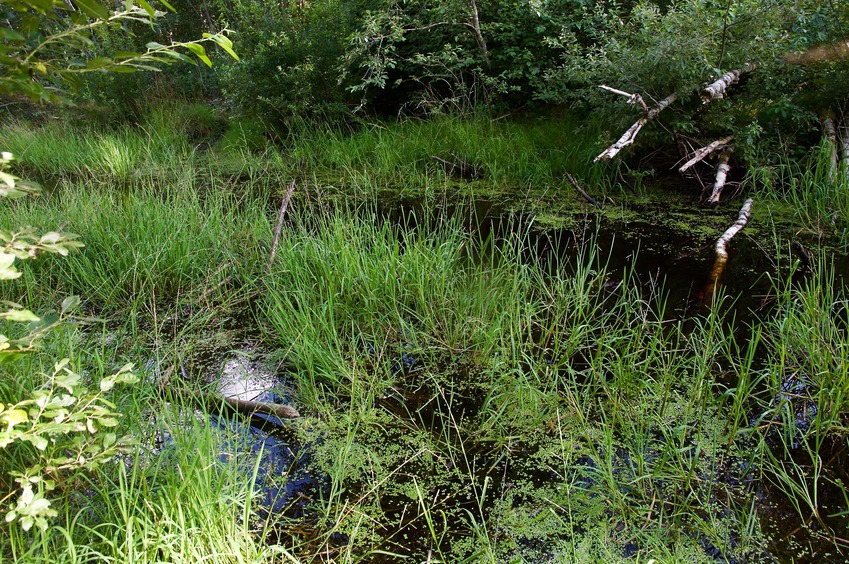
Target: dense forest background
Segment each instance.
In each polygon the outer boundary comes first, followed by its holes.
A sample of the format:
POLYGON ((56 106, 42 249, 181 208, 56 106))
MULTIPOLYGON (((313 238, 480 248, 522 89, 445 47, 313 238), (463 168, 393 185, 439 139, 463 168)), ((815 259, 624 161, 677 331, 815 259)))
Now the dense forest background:
POLYGON ((241 57, 237 62, 219 51, 214 66, 170 67, 151 79, 150 73, 89 75, 82 92, 83 99, 120 109, 119 115, 136 116, 153 98, 173 95, 213 101, 229 115, 254 116, 276 135, 285 136, 306 122, 350 126, 365 116, 420 116, 485 110, 495 116, 549 111, 553 107, 567 106, 585 112, 608 113, 611 141, 637 116, 620 98, 597 87, 603 84, 656 101, 676 93, 679 99, 664 120, 665 128, 654 128, 639 141, 644 148, 671 147, 683 138, 707 142, 734 134, 736 156, 748 164, 798 156, 819 141, 821 118, 839 116, 846 105, 849 58, 844 42, 849 34, 849 8, 845 3, 825 0, 708 0, 599 2, 576 0, 525 1, 495 0, 330 0, 279 2, 205 0, 201 2, 174 2, 175 12, 166 15, 159 26, 131 25, 132 36, 119 29, 102 33, 86 55, 102 56, 153 41, 163 44, 197 38, 198 30, 228 29, 241 57), (755 68, 723 99, 704 106, 698 94, 703 85, 747 64, 755 68))
MULTIPOLYGON (((239 61, 220 51, 209 54, 215 65, 173 66, 154 74, 142 71, 134 75, 93 72, 61 77, 47 73, 37 79, 44 83, 73 81, 79 99, 130 119, 143 113, 152 99, 174 97, 213 102, 225 115, 257 118, 268 133, 282 138, 308 123, 352 126, 368 116, 422 116, 480 111, 499 116, 547 112, 557 107, 608 114, 611 140, 638 115, 613 94, 597 87, 603 84, 656 102, 676 93, 678 99, 661 128, 650 128, 640 141, 644 147, 667 148, 683 141, 704 142, 735 134, 735 158, 752 165, 800 155, 818 142, 822 120, 840 116, 845 106, 849 7, 833 0, 708 0, 599 2, 587 0, 489 0, 333 0, 266 2, 243 0, 175 1, 154 27, 140 20, 95 30, 81 47, 65 53, 71 61, 91 72, 99 68, 90 64, 153 42, 162 46, 196 39, 201 31, 225 31, 238 46, 239 61), (753 69, 721 100, 703 106, 698 90, 731 69, 753 69)), ((35 40, 49 29, 32 21, 22 28, 29 36, 4 36, 5 51, 35 40)), ((11 9, 6 15, 12 25, 23 16, 11 9)), ((3 64, 14 68, 13 57, 3 64)))

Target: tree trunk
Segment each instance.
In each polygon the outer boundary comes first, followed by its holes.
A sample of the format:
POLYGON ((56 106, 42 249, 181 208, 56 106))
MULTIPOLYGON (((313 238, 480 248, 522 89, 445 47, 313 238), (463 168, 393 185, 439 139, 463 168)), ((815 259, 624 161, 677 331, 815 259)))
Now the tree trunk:
POLYGON ((749 72, 755 69, 755 65, 750 63, 745 63, 742 68, 729 71, 712 83, 706 86, 701 92, 703 104, 709 103, 714 100, 723 98, 726 90, 732 85, 739 81, 740 76, 744 73, 749 72))
POLYGON ((715 248, 716 258, 708 280, 704 293, 704 303, 709 304, 712 300, 720 278, 723 272, 728 259, 728 253, 726 247, 729 241, 740 231, 745 227, 750 217, 753 199, 749 198, 745 202, 739 213, 738 218, 723 234, 717 241, 715 248))
POLYGON ((838 152, 837 135, 832 112, 829 111, 824 113, 821 119, 822 121, 823 133, 826 143, 826 149, 828 152, 829 163, 828 174, 829 180, 833 181, 837 178, 838 160, 838 152))
POLYGON ((679 168, 679 172, 683 173, 690 168, 710 155, 717 150, 725 147, 733 138, 733 136, 727 136, 695 151, 692 158, 679 168))
POLYGON ((489 54, 486 42, 481 30, 478 7, 475 0, 468 0, 472 15, 470 26, 472 28, 475 38, 484 60, 488 65, 489 61, 489 54))
POLYGON ((677 95, 673 93, 659 102, 645 113, 644 117, 639 120, 635 123, 621 136, 619 140, 610 146, 595 158, 594 162, 601 160, 608 160, 612 158, 625 147, 633 143, 637 135, 644 125, 656 117, 661 111, 667 107, 677 99, 677 95))
POLYGON ((733 150, 729 148, 726 148, 721 155, 717 169, 715 181, 712 192, 707 202, 711 204, 718 204, 721 196, 722 191, 726 183, 727 174, 730 170, 729 161, 733 150))

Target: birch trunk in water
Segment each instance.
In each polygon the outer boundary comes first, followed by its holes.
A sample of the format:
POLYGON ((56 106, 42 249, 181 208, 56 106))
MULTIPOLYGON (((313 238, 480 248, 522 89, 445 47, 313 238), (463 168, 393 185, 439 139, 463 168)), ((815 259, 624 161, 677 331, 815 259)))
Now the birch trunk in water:
POLYGON ((753 199, 749 198, 745 202, 740 211, 737 219, 723 234, 717 241, 715 248, 716 258, 707 283, 705 288, 703 301, 706 305, 711 303, 716 289, 725 267, 728 259, 728 253, 726 247, 730 240, 740 231, 746 226, 750 217, 753 199))

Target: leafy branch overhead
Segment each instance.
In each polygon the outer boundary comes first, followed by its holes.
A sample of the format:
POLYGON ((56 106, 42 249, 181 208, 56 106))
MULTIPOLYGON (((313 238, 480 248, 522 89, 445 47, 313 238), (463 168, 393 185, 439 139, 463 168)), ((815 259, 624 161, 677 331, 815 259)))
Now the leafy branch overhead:
MULTIPOLYGON (((59 516, 47 495, 79 471, 92 470, 127 449, 130 440, 117 434, 120 413, 107 396, 114 386, 138 381, 130 363, 100 380, 96 391, 86 385, 90 380, 71 370, 68 357, 56 362, 50 374, 29 375, 45 383, 0 404, 0 451, 15 463, 9 474, 18 485, 0 497, 0 504, 11 502, 4 521, 19 523, 23 529, 48 529, 50 519, 59 516), (20 448, 26 442, 33 448, 20 448)), ((109 56, 95 56, 97 33, 112 28, 130 36, 129 24, 152 25, 161 14, 147 0, 124 1, 120 9, 112 12, 95 0, 5 0, 0 9, 0 95, 23 95, 32 99, 56 102, 63 101, 63 92, 77 88, 81 74, 96 72, 131 72, 139 70, 158 70, 158 65, 181 61, 195 63, 189 54, 211 67, 204 43, 215 43, 233 58, 238 58, 226 33, 204 34, 201 39, 170 44, 148 43, 145 52, 119 51, 109 56)), ((68 320, 81 301, 76 295, 62 301, 60 313, 40 317, 17 303, 3 302, 4 312, 0 312, 5 334, 0 334, 0 364, 34 350, 40 338, 68 320)), ((47 252, 65 255, 84 246, 75 234, 51 231, 39 236, 31 226, 12 230, 0 228, 0 280, 12 280, 21 276, 15 262, 30 259, 47 252)), ((22 180, 10 172, 12 153, 0 153, 0 198, 15 198, 39 193, 39 185, 22 180)), ((164 7, 174 10, 163 0, 164 7)))
MULTIPOLYGON (((168 45, 152 42, 146 44, 146 51, 118 51, 108 56, 94 56, 99 31, 109 28, 115 28, 127 31, 128 26, 136 24, 152 25, 164 13, 145 0, 124 1, 121 10, 111 11, 94 0, 9 0, 0 11, 0 94, 23 94, 34 100, 62 101, 62 91, 76 88, 81 84, 80 75, 95 72, 134 72, 140 70, 159 71, 158 65, 169 64, 178 61, 195 63, 194 57, 208 66, 213 65, 204 44, 212 43, 218 46, 233 58, 238 59, 226 29, 217 33, 204 33, 200 40, 174 42, 168 45)), ((167 2, 161 1, 164 7, 174 10, 167 2)))

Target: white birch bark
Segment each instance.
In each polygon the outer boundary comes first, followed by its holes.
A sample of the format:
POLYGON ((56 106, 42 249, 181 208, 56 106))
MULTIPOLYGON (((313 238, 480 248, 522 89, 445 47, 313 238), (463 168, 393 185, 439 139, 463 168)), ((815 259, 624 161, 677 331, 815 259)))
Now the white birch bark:
POLYGON ((683 173, 696 164, 700 162, 717 150, 725 147, 733 138, 733 136, 727 136, 725 138, 713 141, 712 143, 695 151, 692 158, 679 168, 679 172, 683 173))
POLYGON ((829 179, 833 181, 836 179, 838 166, 838 153, 837 134, 834 121, 831 115, 825 115, 822 119, 823 132, 826 142, 826 150, 828 151, 829 165, 828 173, 829 179))
POLYGON ((473 31, 475 38, 484 60, 488 63, 489 61, 489 54, 487 45, 484 36, 483 36, 480 24, 479 11, 475 0, 468 0, 469 6, 471 10, 472 14, 470 25, 473 31))
POLYGON ((733 151, 729 148, 726 148, 721 155, 719 161, 716 174, 715 181, 711 194, 707 201, 709 204, 717 204, 719 201, 727 179, 727 175, 730 170, 729 160, 733 151))
POLYGON ((625 147, 633 143, 637 135, 644 125, 656 117, 661 111, 667 107, 677 99, 677 95, 673 94, 660 101, 646 112, 643 118, 634 123, 620 138, 620 139, 609 147, 595 158, 594 162, 601 160, 608 160, 612 158, 625 147))
POLYGON ((740 76, 744 73, 754 70, 755 65, 747 62, 742 68, 729 71, 724 74, 718 79, 702 89, 701 94, 703 104, 706 104, 714 100, 723 98, 726 90, 732 85, 739 81, 740 76))
POLYGON ((716 258, 704 293, 704 303, 710 303, 711 302, 721 276, 723 272, 728 259, 727 245, 733 237, 747 225, 750 217, 753 199, 749 198, 745 202, 740 211, 737 219, 720 237, 717 241, 715 247, 716 258))

